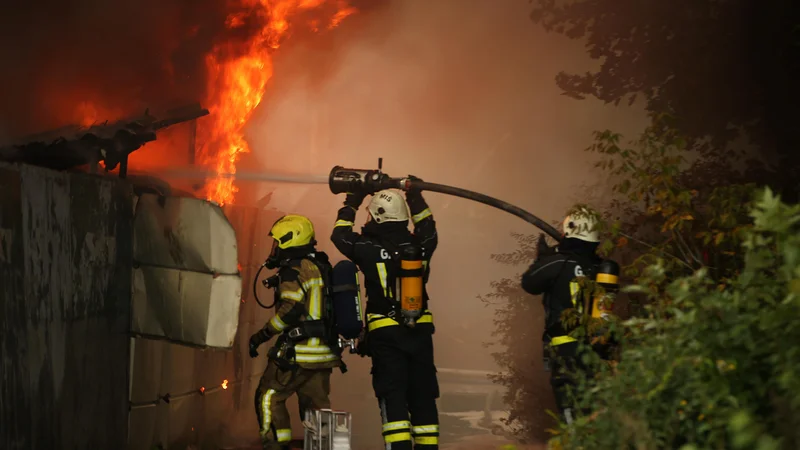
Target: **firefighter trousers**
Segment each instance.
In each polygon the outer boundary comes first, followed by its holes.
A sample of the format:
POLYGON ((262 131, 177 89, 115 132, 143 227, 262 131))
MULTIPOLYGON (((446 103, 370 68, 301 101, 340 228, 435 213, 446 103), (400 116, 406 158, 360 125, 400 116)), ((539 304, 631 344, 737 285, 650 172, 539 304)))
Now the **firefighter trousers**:
POLYGON ((372 375, 373 389, 378 400, 382 419, 382 434, 387 450, 412 450, 412 442, 416 450, 438 449, 439 424, 436 400, 439 396, 439 389, 433 352, 432 325, 419 324, 414 329, 401 325, 384 327, 369 332, 368 345, 372 361, 372 375))
POLYGON ((330 377, 332 372, 331 368, 313 369, 297 367, 293 370, 282 370, 278 368, 274 361, 270 360, 261 379, 255 395, 255 407, 264 450, 279 450, 288 449, 292 439, 291 422, 288 410, 286 406, 286 401, 292 394, 297 394, 301 420, 304 419, 305 410, 309 408, 318 409, 330 408, 330 377))
MULTIPOLYGON (((570 395, 570 392, 574 393, 577 383, 576 375, 581 373, 586 376, 590 375, 590 370, 581 361, 577 342, 571 342, 549 347, 551 372, 550 375, 550 382, 555 398, 556 403, 563 420, 570 422, 574 419, 573 407, 572 409, 573 402, 570 395)), ((549 351, 546 347, 545 351, 549 351)))

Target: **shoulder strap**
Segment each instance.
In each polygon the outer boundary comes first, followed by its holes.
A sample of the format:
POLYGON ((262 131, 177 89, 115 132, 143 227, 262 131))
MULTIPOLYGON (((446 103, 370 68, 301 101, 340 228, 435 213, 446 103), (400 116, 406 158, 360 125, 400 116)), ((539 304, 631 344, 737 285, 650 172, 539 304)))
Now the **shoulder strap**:
MULTIPOLYGON (((323 316, 323 320, 327 320, 331 314, 329 310, 331 301, 331 292, 332 292, 330 283, 332 267, 328 261, 327 255, 322 254, 325 256, 322 258, 316 258, 308 254, 299 260, 307 260, 316 266, 319 272, 323 282, 322 291, 323 295, 322 295, 324 303, 322 310, 323 316)), ((301 282, 301 288, 305 294, 305 289, 303 288, 301 282)))
MULTIPOLYGON (((327 329, 326 332, 327 336, 324 339, 333 352, 341 356, 343 352, 343 348, 339 344, 335 321, 335 315, 333 311, 333 305, 332 292, 334 292, 331 285, 332 273, 332 267, 326 254, 322 252, 317 252, 322 254, 322 258, 316 258, 310 255, 303 258, 308 260, 314 264, 318 269, 323 280, 323 294, 322 319, 327 329)), ((342 359, 340 369, 343 374, 347 371, 347 366, 342 359)))

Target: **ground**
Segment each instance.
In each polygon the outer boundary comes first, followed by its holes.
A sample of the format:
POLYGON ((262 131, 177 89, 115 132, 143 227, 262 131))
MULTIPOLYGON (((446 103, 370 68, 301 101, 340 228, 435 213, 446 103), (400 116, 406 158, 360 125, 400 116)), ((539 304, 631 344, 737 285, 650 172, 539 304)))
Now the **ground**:
MULTIPOLYGON (((505 435, 501 424, 500 419, 506 416, 506 412, 496 411, 492 412, 492 419, 490 424, 486 424, 486 418, 483 412, 475 411, 440 413, 440 421, 443 433, 440 438, 440 450, 500 450, 504 445, 515 444, 515 450, 545 450, 545 445, 523 445, 515 443, 513 439, 505 435), (481 425, 488 425, 488 428, 481 425)), ((260 446, 254 445, 250 447, 223 450, 260 450, 260 446)), ((353 447, 352 450, 374 450, 374 446, 368 447, 353 447)), ((302 443, 296 442, 292 448, 302 449, 302 443)))

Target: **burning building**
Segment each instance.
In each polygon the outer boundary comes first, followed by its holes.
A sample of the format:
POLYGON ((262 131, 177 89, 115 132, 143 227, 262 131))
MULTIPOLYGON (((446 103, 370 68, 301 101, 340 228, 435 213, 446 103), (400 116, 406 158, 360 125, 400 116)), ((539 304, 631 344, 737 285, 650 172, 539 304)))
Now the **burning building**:
POLYGON ((32 138, 23 144, 4 146, 0 204, 4 313, 1 322, 4 374, 0 404, 4 423, 3 448, 150 448, 154 445, 201 442, 219 445, 231 435, 219 430, 238 413, 244 429, 252 415, 249 388, 254 378, 244 373, 246 353, 228 351, 237 347, 240 325, 257 323, 251 294, 243 294, 268 247, 263 230, 280 215, 277 211, 228 204, 223 207, 176 189, 155 178, 127 173, 128 155, 144 143, 153 141, 157 129, 206 115, 208 111, 198 107, 161 120, 151 116, 88 127, 71 127, 32 138), (119 177, 96 174, 96 165, 117 169, 119 177), (74 170, 74 165, 86 164, 88 171, 74 170))

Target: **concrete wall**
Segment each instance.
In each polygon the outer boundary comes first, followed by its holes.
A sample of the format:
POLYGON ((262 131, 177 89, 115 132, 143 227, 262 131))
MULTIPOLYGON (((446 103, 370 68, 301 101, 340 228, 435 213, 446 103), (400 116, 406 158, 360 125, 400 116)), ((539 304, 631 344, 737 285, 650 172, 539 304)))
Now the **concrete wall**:
POLYGON ((129 325, 132 197, 130 189, 120 180, 86 175, 61 173, 35 167, 0 164, 0 337, 2 356, 0 363, 0 449, 124 449, 127 434, 128 348, 127 330, 129 325))

